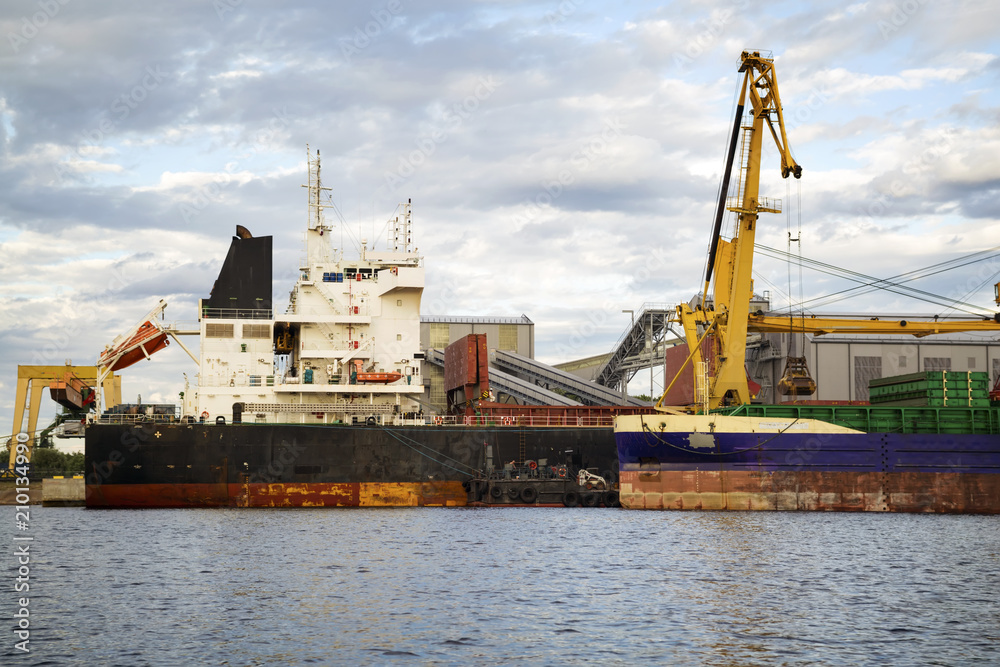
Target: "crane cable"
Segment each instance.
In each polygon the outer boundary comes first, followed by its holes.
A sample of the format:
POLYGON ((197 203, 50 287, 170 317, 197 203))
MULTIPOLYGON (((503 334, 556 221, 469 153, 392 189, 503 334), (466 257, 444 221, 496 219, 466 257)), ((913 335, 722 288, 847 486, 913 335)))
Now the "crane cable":
MULTIPOLYGON (((970 296, 984 287, 989 283, 994 283, 1000 274, 1000 270, 985 279, 980 283, 974 287, 961 298, 964 299, 969 298, 970 296)), ((948 306, 945 310, 938 314, 938 316, 942 316, 949 310, 955 310, 954 306, 948 306)))
MULTIPOLYGON (((804 309, 807 304, 814 304, 809 310, 817 306, 835 302, 847 297, 835 299, 830 298, 864 289, 864 294, 880 289, 959 310, 977 316, 982 316, 983 312, 975 312, 956 307, 960 305, 985 310, 980 306, 941 296, 927 291, 905 286, 904 283, 924 278, 987 259, 1000 257, 1000 253, 974 259, 969 258, 1000 249, 997 247, 965 256, 887 278, 881 279, 808 258, 803 258, 803 262, 810 265, 813 270, 836 277, 845 278, 862 284, 826 295, 807 300, 800 301, 799 306, 804 309), (919 273, 934 268, 939 269, 928 273, 919 273), (895 280, 902 277, 906 279, 899 281, 895 280)), ((765 255, 778 259, 789 259, 791 254, 780 250, 757 244, 756 249, 765 255)))
MULTIPOLYGON (((730 136, 727 142, 725 151, 722 157, 722 163, 720 171, 721 176, 718 183, 715 200, 717 203, 723 194, 722 191, 723 185, 726 181, 726 167, 731 147, 731 142, 738 140, 734 137, 730 136)), ((734 88, 729 118, 732 122, 735 116, 743 81, 739 76, 737 79, 734 88)), ((702 274, 707 275, 709 264, 715 260, 712 256, 712 248, 714 239, 710 237, 708 247, 705 254, 705 261, 703 265, 702 274)), ((703 302, 708 299, 708 294, 705 294, 701 297, 703 302)), ((732 189, 733 185, 730 183, 728 190, 732 189)), ((724 196, 729 197, 729 192, 727 191, 724 196)), ((727 218, 731 217, 726 213, 727 218)))
MULTIPOLYGON (((905 283, 928 277, 951 270, 1000 256, 1000 253, 967 261, 962 261, 1000 248, 996 247, 985 251, 981 251, 965 256, 894 276, 887 279, 874 279, 872 282, 843 290, 825 296, 812 299, 808 302, 820 301, 835 296, 858 290, 865 289, 859 294, 866 294, 879 289, 885 289, 880 283, 890 285, 913 292, 983 310, 981 306, 947 298, 928 292, 904 286, 905 283), (919 272, 938 267, 945 267, 929 273, 919 274, 919 272), (906 277, 905 280, 896 282, 895 278, 906 277), (952 263, 954 266, 945 266, 952 263)), ((834 299, 823 303, 832 303, 843 299, 834 299)), ((938 302, 930 301, 939 305, 946 305, 938 302)), ((921 298, 914 295, 909 295, 915 298, 921 298)), ((978 315, 981 313, 969 313, 978 315)))

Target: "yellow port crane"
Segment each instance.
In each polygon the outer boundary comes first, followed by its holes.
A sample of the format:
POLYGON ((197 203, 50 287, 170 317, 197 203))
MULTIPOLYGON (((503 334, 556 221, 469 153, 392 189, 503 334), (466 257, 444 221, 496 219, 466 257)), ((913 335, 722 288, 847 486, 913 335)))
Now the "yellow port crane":
POLYGON ((18 365, 14 418, 10 446, 8 471, 14 469, 17 455, 16 438, 19 434, 26 434, 27 456, 28 461, 35 444, 39 411, 44 390, 49 388, 54 400, 75 409, 86 407, 79 388, 85 387, 89 390, 95 390, 99 387, 113 404, 120 403, 121 389, 121 377, 116 375, 107 375, 101 378, 99 369, 94 366, 75 366, 68 363, 64 365, 18 365), (25 415, 27 415, 27 427, 23 428, 25 415))
MULTIPOLYGON (((781 213, 781 201, 759 196, 762 144, 765 125, 777 147, 782 177, 801 178, 802 168, 793 158, 787 139, 773 59, 756 52, 743 51, 739 71, 743 75, 716 214, 701 304, 680 304, 671 319, 682 324, 689 355, 656 404, 660 408, 673 385, 686 369, 707 367, 703 347, 711 350, 703 397, 706 409, 748 403, 751 399, 745 367, 746 339, 748 332, 789 332, 790 318, 749 312, 754 285, 752 279, 754 240, 758 217, 761 212, 781 213), (731 239, 721 238, 722 221, 726 210, 737 213, 736 231, 731 239), (735 197, 727 197, 738 145, 740 149, 739 176, 735 197), (751 123, 743 126, 743 115, 748 103, 751 123), (714 274, 715 279, 711 302, 707 299, 714 274)), ((795 319, 794 331, 818 335, 833 333, 872 334, 911 334, 918 337, 934 334, 976 331, 1000 331, 1000 314, 990 318, 959 320, 907 320, 903 319, 804 317, 795 319)), ((996 297, 1000 306, 1000 287, 998 283, 996 297)))
MULTIPOLYGON (((166 347, 168 335, 198 364, 200 360, 179 340, 178 336, 198 333, 160 324, 159 318, 168 304, 162 299, 149 313, 125 333, 115 338, 100 354, 96 366, 52 365, 19 365, 8 470, 0 469, 0 477, 9 474, 14 468, 18 454, 18 442, 24 445, 22 456, 29 461, 37 439, 37 422, 44 388, 49 387, 52 399, 75 412, 93 410, 100 416, 103 409, 121 404, 121 377, 114 372, 128 367, 166 347), (23 429, 26 414, 28 427, 23 429), (17 441, 19 435, 27 440, 17 441)), ((238 233, 242 234, 246 230, 238 225, 238 233)))

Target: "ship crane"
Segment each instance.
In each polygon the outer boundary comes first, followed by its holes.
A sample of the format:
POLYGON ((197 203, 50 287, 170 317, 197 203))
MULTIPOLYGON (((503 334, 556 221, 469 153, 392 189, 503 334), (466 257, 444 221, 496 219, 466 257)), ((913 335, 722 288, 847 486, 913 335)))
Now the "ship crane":
MULTIPOLYGON (((745 366, 747 332, 789 332, 789 317, 750 312, 754 242, 758 216, 762 212, 781 213, 781 202, 759 196, 761 150, 765 124, 777 147, 782 177, 801 177, 802 169, 793 158, 788 144, 773 59, 756 52, 743 51, 739 70, 743 75, 716 214, 702 300, 677 307, 671 320, 682 324, 689 355, 656 404, 657 409, 672 410, 663 406, 665 398, 682 374, 697 368, 704 379, 699 409, 712 409, 749 403, 751 398, 745 366), (735 234, 730 240, 721 237, 722 221, 726 210, 738 214, 735 234), (737 195, 729 199, 728 192, 738 145, 741 146, 737 195), (751 125, 743 126, 743 113, 748 103, 751 125), (707 301, 714 273, 713 300, 707 301)), ((958 332, 1000 332, 1000 314, 987 318, 959 320, 914 320, 873 317, 868 319, 852 318, 806 317, 797 318, 794 326, 796 333, 819 335, 828 334, 909 334, 917 337, 958 332)), ((811 382, 803 360, 790 360, 785 372, 793 393, 806 393, 811 382)), ((1000 287, 996 286, 996 302, 1000 306, 1000 287)))

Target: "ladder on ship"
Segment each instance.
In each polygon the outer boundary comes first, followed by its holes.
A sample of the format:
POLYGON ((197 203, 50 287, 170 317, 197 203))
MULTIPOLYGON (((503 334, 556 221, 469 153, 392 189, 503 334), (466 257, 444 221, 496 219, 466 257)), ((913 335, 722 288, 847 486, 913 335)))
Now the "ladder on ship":
POLYGON ((526 440, 523 420, 519 418, 519 465, 524 466, 526 458, 526 440))

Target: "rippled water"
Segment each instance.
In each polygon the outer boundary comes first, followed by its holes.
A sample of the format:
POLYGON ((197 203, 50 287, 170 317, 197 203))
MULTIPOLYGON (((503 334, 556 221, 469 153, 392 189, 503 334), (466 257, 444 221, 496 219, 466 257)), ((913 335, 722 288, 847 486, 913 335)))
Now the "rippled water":
MULTIPOLYGON (((32 507, 31 654, 15 653, 13 633, 6 633, 0 652, 3 664, 452 664, 703 664, 709 665, 1000 664, 1000 517, 781 513, 683 513, 582 509, 176 510, 114 511, 32 507)), ((14 507, 3 508, 3 609, 8 619, 15 610, 13 541, 14 507)))

